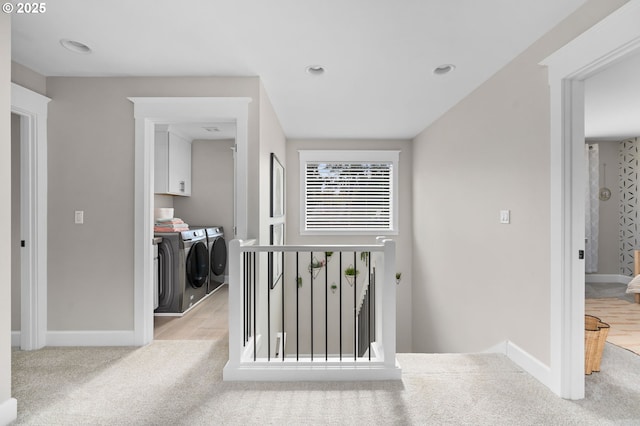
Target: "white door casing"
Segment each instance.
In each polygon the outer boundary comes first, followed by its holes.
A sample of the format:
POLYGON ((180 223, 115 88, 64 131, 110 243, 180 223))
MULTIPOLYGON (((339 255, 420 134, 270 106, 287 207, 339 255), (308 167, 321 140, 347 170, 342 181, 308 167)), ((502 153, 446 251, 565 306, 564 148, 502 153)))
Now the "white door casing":
POLYGON ((236 158, 235 179, 236 191, 234 211, 238 238, 246 239, 248 223, 247 209, 248 179, 248 108, 251 98, 239 97, 132 97, 128 99, 134 103, 135 133, 135 161, 134 254, 134 340, 136 345, 144 345, 153 341, 153 261, 152 252, 153 224, 154 140, 155 124, 190 123, 214 122, 220 120, 236 122, 236 158))
POLYGON ((25 245, 21 250, 21 320, 20 347, 24 350, 40 349, 46 345, 47 319, 47 192, 48 188, 47 163, 47 110, 50 99, 28 89, 11 83, 11 112, 20 115, 20 156, 21 170, 20 199, 21 207, 20 233, 25 245))
POLYGON ((632 0, 544 60, 542 64, 548 66, 550 87, 551 127, 551 245, 550 249, 551 261, 550 289, 551 293, 551 343, 550 388, 561 397, 569 399, 584 399, 584 260, 579 259, 579 251, 584 249, 585 222, 584 191, 585 183, 584 162, 584 80, 601 70, 630 54, 640 50, 640 0, 632 0))

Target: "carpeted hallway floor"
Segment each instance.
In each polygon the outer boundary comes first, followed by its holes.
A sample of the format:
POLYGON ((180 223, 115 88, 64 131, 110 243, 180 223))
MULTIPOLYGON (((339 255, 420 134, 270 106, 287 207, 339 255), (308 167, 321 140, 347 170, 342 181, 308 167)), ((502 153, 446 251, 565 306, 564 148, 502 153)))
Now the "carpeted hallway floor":
POLYGON ((18 400, 18 425, 216 425, 277 424, 432 425, 577 425, 640 424, 640 357, 610 344, 606 346, 601 372, 586 377, 587 397, 584 401, 569 401, 559 398, 503 356, 494 354, 439 355, 421 354, 398 354, 403 370, 403 381, 361 382, 234 383, 222 381, 222 370, 227 358, 226 338, 215 341, 157 341, 143 348, 47 348, 34 352, 13 351, 13 394, 18 400))
POLYGON ((182 340, 158 340, 143 348, 50 348, 29 352, 13 350, 13 395, 18 399, 18 425, 246 425, 250 424, 329 425, 351 424, 362 425, 640 425, 640 356, 608 343, 603 355, 601 372, 586 376, 586 398, 580 402, 560 399, 501 354, 399 354, 398 359, 403 369, 403 381, 369 382, 328 382, 260 383, 222 382, 222 370, 228 357, 228 336, 226 330, 226 311, 219 301, 227 298, 224 290, 188 315, 180 319, 161 318, 157 325, 156 338, 178 338, 182 340))

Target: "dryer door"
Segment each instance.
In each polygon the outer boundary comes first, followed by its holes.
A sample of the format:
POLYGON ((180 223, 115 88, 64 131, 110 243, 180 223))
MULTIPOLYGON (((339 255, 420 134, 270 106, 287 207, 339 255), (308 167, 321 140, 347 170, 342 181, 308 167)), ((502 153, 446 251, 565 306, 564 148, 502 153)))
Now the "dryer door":
POLYGON ((158 247, 158 292, 159 300, 158 307, 163 308, 170 307, 175 294, 173 274, 173 267, 174 257, 169 242, 165 239, 158 247))
POLYGON ((211 249, 211 257, 210 262, 211 270, 213 274, 218 276, 223 275, 226 267, 227 259, 227 250, 226 243, 223 237, 219 237, 214 240, 212 251, 211 249))
POLYGON ((190 249, 186 261, 186 274, 188 283, 195 288, 200 288, 206 283, 209 269, 208 251, 204 242, 196 242, 190 249))

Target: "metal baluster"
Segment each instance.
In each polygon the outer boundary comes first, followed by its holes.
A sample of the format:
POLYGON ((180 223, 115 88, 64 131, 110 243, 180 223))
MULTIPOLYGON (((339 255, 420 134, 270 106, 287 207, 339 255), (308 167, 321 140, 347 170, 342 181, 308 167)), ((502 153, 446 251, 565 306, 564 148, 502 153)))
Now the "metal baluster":
POLYGON ((247 299, 248 295, 247 290, 247 259, 246 252, 243 252, 242 258, 243 260, 243 280, 242 278, 243 284, 243 333, 244 337, 243 342, 243 347, 246 347, 246 343, 248 339, 247 326, 248 322, 247 321, 247 299))
POLYGON ((282 318, 281 339, 280 344, 281 342, 282 351, 281 356, 284 363, 285 356, 284 352, 285 348, 285 266, 285 253, 286 252, 282 251, 281 263, 282 279, 281 277, 282 282, 281 286, 282 302, 282 318))
POLYGON ((256 361, 257 355, 257 350, 256 335, 257 337, 256 328, 256 285, 257 281, 256 272, 256 254, 254 251, 252 254, 252 266, 253 288, 253 335, 254 357, 254 362, 256 361))
POLYGON ((273 277, 273 266, 274 252, 269 250, 268 254, 268 258, 270 258, 268 262, 268 279, 266 280, 267 288, 267 305, 268 303, 267 310, 267 345, 268 353, 267 360, 270 361, 270 342, 271 344, 270 336, 270 306, 271 284, 271 280, 273 277))
POLYGON ((371 252, 368 252, 368 258, 369 259, 368 266, 368 284, 369 284, 367 292, 368 303, 367 310, 367 329, 368 343, 369 361, 371 361, 371 328, 370 330, 371 318, 370 314, 371 312, 371 252))
POLYGON ((328 261, 327 256, 325 251, 325 361, 328 361, 328 261))
POLYGON ((354 331, 353 329, 354 337, 354 361, 357 360, 358 353, 357 340, 357 290, 356 292, 357 286, 357 261, 356 257, 357 253, 354 250, 354 263, 353 261, 354 269, 353 287, 354 305, 353 313, 354 325, 353 323, 354 331))
POLYGON ((296 251, 296 309, 296 361, 299 361, 299 290, 300 288, 298 280, 301 278, 299 274, 299 252, 296 251))
POLYGON ((343 266, 342 259, 342 251, 340 251, 339 262, 339 320, 339 353, 340 361, 342 361, 342 264, 343 266))
POLYGON ((372 308, 373 314, 373 321, 372 327, 374 335, 374 341, 376 341, 376 287, 376 269, 374 266, 373 271, 373 281, 372 294, 373 304, 372 308))
MULTIPOLYGON (((313 361, 314 353, 313 342, 314 344, 313 333, 313 297, 313 269, 311 266, 309 268, 310 272, 310 284, 311 298, 310 296, 311 308, 310 310, 311 314, 311 331, 311 361, 313 361)), ((313 263, 313 252, 310 252, 310 265, 313 263)))

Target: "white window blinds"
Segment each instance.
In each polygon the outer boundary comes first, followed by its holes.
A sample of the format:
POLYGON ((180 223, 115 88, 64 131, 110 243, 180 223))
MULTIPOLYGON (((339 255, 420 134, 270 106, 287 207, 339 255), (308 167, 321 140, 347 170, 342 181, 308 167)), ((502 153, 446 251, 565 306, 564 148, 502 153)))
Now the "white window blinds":
POLYGON ((304 231, 365 232, 377 233, 394 231, 394 161, 365 162, 361 161, 305 161, 302 165, 304 187, 303 202, 304 231))

